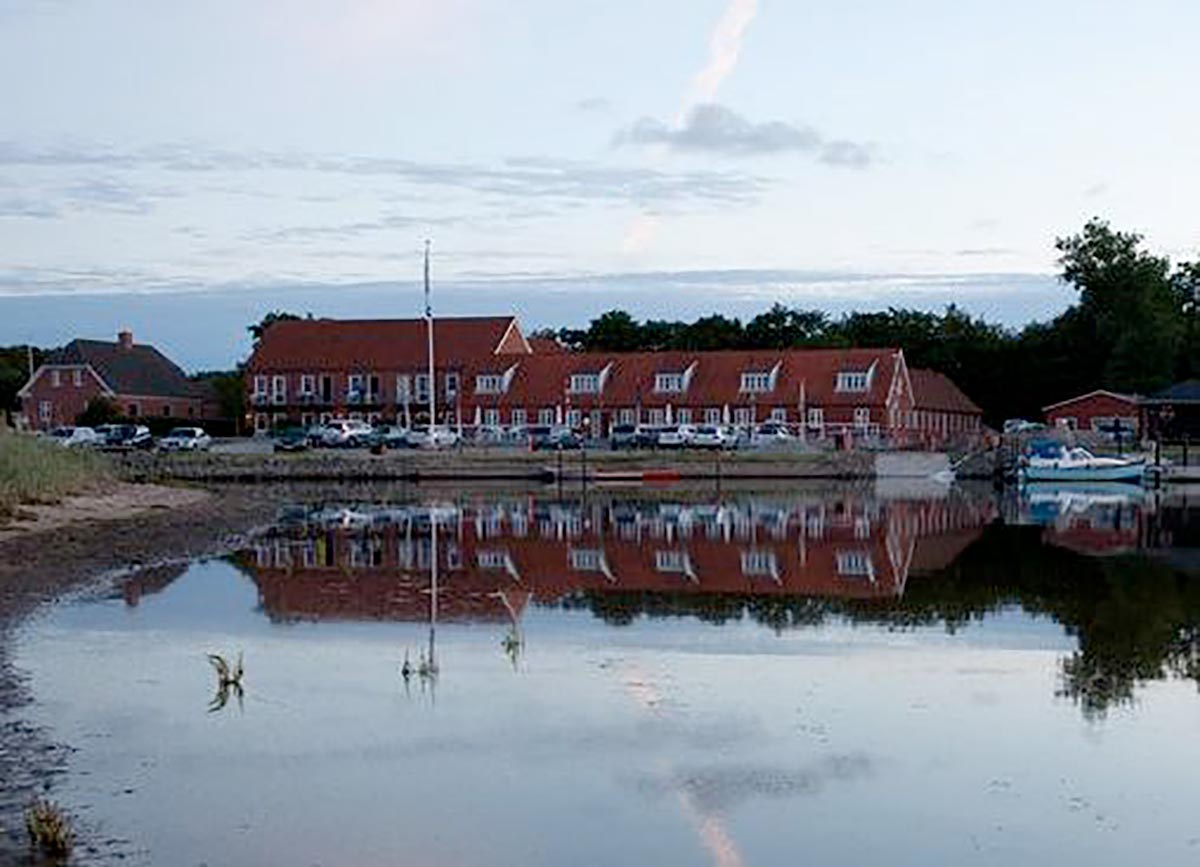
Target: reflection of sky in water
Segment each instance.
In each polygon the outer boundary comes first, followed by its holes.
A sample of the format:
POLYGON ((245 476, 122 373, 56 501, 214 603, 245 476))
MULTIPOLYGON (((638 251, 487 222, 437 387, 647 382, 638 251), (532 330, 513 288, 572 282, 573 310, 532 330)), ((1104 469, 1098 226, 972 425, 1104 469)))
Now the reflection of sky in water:
POLYGON ((134 860, 166 864, 720 864, 1127 864, 1152 852, 1161 864, 1193 863, 1200 839, 1194 820, 1200 708, 1193 684, 1167 681, 1143 686, 1135 703, 1088 722, 1071 701, 1055 698, 1062 658, 1077 646, 1059 624, 1009 605, 950 634, 939 624, 903 631, 832 616, 819 626, 774 631, 747 618, 715 626, 689 617, 637 618, 628 626, 610 626, 585 609, 532 606, 521 620, 526 647, 515 672, 500 647, 507 623, 443 624, 436 635, 441 676, 433 692, 414 681, 406 691, 397 671, 406 649, 414 656, 428 637, 421 622, 271 623, 259 609, 255 583, 226 561, 201 562, 133 608, 118 600, 62 608, 26 630, 18 662, 33 675, 39 714, 60 738, 78 747, 62 800, 147 852, 134 860), (205 713, 214 685, 205 652, 246 655, 246 706, 205 713))

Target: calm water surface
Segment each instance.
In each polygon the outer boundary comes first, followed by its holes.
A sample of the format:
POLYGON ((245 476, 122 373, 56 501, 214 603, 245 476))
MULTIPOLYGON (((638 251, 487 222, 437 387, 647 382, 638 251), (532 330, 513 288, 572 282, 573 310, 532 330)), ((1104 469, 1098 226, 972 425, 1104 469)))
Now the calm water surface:
POLYGON ((849 491, 714 495, 606 494, 563 500, 489 494, 386 503, 280 503, 279 524, 239 556, 135 575, 110 599, 63 607, 25 630, 17 662, 31 673, 40 721, 77 749, 58 797, 104 834, 124 840, 125 864, 476 865, 1089 864, 1193 864, 1200 861, 1199 776, 1200 513, 1182 496, 1045 489, 1008 499, 956 491, 927 499, 849 491), (215 696, 209 653, 245 654, 245 695, 215 696), (433 654, 436 675, 417 671, 433 654))

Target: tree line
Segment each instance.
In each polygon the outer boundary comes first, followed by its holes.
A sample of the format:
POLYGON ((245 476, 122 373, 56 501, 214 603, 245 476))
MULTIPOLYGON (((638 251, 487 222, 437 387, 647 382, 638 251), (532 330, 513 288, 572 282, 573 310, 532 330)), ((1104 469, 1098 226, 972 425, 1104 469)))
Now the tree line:
MULTIPOLYGON (((615 352, 675 350, 768 349, 867 346, 902 348, 911 367, 932 368, 948 375, 984 410, 986 420, 995 425, 1010 417, 1038 418, 1043 406, 1098 388, 1147 395, 1176 381, 1200 377, 1200 260, 1174 264, 1166 257, 1147 250, 1141 235, 1114 230, 1104 220, 1092 219, 1078 233, 1056 240, 1061 279, 1076 290, 1076 302, 1055 318, 1013 329, 973 317, 952 303, 939 313, 900 308, 877 312, 857 312, 834 318, 819 310, 791 308, 778 304, 746 321, 713 313, 690 322, 657 319, 637 320, 626 311, 612 310, 592 320, 586 329, 564 328, 535 334, 553 338, 570 350, 615 352)), ((27 377, 27 348, 0 349, 0 409, 17 409, 17 392, 27 377)), ((224 409, 240 413, 243 390, 240 369, 211 375, 224 409)), ((248 328, 256 344, 274 322, 301 317, 276 310, 248 328)), ((35 363, 44 353, 35 349, 35 363)))
POLYGON ((930 368, 947 374, 982 408, 992 425, 1012 417, 1039 418, 1043 406, 1099 388, 1146 395, 1179 380, 1200 377, 1200 261, 1173 265, 1168 258, 1146 251, 1141 235, 1113 230, 1107 223, 1094 218, 1079 233, 1056 240, 1061 279, 1077 291, 1077 301, 1054 319, 1013 329, 972 317, 953 303, 939 313, 899 308, 878 312, 855 312, 834 318, 819 310, 789 308, 779 304, 745 322, 716 314, 690 321, 638 320, 621 309, 602 314, 585 328, 537 332, 572 350, 618 352, 635 351, 817 348, 866 346, 902 348, 910 367, 930 368))

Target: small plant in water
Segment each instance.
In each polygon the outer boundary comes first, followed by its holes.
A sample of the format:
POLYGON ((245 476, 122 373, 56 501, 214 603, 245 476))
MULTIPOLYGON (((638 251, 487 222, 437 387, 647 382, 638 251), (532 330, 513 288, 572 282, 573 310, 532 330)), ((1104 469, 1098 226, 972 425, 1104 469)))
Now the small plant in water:
POLYGON ((215 670, 218 678, 218 684, 217 691, 209 705, 209 712, 218 711, 225 707, 231 693, 237 698, 240 707, 244 694, 241 681, 244 673, 242 654, 239 652, 236 665, 231 667, 222 655, 216 654, 208 654, 207 658, 215 670))
POLYGON ((31 847, 44 855, 63 859, 71 854, 74 841, 74 834, 69 817, 55 802, 44 799, 36 799, 26 812, 25 821, 31 847))
POLYGON ((523 649, 523 639, 514 627, 504 637, 501 642, 504 653, 509 659, 514 668, 517 668, 520 655, 523 649))

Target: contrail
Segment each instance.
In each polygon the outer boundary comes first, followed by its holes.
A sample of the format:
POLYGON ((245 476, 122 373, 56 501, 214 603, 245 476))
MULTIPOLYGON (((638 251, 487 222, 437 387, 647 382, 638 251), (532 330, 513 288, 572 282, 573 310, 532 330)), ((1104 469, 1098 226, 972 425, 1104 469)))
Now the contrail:
POLYGON ((757 0, 732 0, 717 23, 709 39, 709 55, 707 65, 694 76, 690 90, 680 111, 681 116, 694 105, 713 101, 723 81, 732 73, 738 62, 742 48, 744 34, 757 13, 757 0))
MULTIPOLYGON (((734 71, 740 56, 745 32, 757 14, 758 0, 731 0, 709 37, 709 54, 707 63, 693 78, 689 89, 673 121, 676 127, 682 126, 689 111, 698 104, 712 102, 725 79, 734 71)), ((638 253, 647 249, 657 234, 661 219, 657 214, 643 212, 626 228, 621 249, 626 253, 638 253)))

